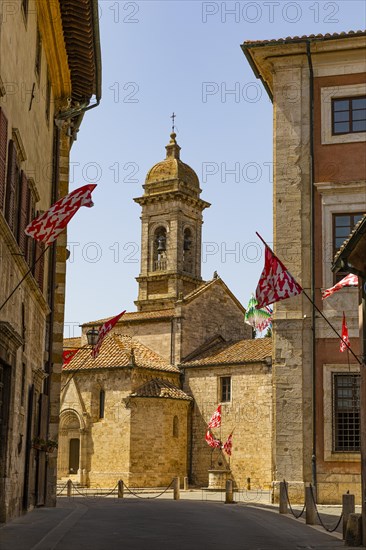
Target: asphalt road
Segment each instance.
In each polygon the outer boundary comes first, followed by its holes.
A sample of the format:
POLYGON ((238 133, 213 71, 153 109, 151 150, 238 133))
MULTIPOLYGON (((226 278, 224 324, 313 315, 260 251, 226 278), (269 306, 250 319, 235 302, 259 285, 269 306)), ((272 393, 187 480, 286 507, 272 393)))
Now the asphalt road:
POLYGON ((343 542, 327 534, 317 531, 290 518, 281 516, 276 512, 243 505, 227 505, 220 503, 194 502, 190 501, 113 499, 63 499, 57 509, 38 509, 0 528, 0 550, 159 550, 200 550, 204 549, 257 550, 279 550, 310 549, 333 550, 339 548, 345 549, 343 542))

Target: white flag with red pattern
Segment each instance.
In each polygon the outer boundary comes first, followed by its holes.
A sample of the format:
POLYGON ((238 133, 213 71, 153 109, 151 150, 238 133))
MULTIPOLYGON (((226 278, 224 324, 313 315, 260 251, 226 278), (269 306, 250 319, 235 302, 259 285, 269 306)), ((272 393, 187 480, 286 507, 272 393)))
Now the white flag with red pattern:
POLYGON ((221 426, 221 405, 219 405, 214 413, 211 418, 208 424, 208 428, 216 428, 221 426))
POLYGON ((25 229, 25 233, 36 240, 44 242, 49 245, 56 240, 58 236, 63 230, 81 206, 92 207, 93 203, 91 198, 91 194, 97 184, 90 184, 81 187, 73 191, 64 197, 60 199, 45 212, 30 223, 25 229))
POLYGON ((124 311, 108 321, 105 322, 100 328, 98 334, 98 339, 96 344, 93 348, 91 354, 94 360, 98 355, 101 347, 101 346, 105 337, 108 333, 114 326, 122 316, 125 312, 125 309, 124 311))
POLYGON ((233 432, 231 432, 223 446, 224 451, 230 456, 232 455, 232 436, 233 432))
POLYGON ((322 298, 323 300, 329 297, 329 296, 345 287, 354 286, 358 286, 358 278, 356 275, 352 274, 348 274, 347 276, 342 279, 336 284, 332 287, 328 289, 322 291, 322 298))
POLYGON ((300 294, 304 290, 296 281, 288 270, 263 240, 257 232, 257 234, 265 245, 265 265, 256 289, 257 309, 263 308, 265 306, 300 294))
POLYGON ((208 429, 205 436, 205 439, 209 446, 213 448, 220 448, 221 446, 221 441, 217 439, 214 438, 209 429, 208 429))
POLYGON ((350 345, 349 335, 348 333, 348 329, 344 312, 343 311, 342 330, 342 340, 340 344, 340 352, 344 352, 350 345))

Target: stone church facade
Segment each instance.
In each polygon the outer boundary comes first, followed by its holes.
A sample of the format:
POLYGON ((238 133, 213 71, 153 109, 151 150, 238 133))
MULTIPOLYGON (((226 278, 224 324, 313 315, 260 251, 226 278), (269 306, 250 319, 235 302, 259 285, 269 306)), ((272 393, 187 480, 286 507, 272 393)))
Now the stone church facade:
POLYGON ((202 212, 211 205, 200 198, 201 191, 198 178, 194 171, 180 160, 180 148, 173 133, 166 149, 166 158, 147 173, 143 196, 135 199, 142 207, 141 271, 137 279, 139 287, 136 311, 125 313, 103 343, 99 356, 94 361, 87 346, 86 334, 91 327, 98 328, 106 319, 83 324, 81 338, 65 340, 65 348, 81 348, 63 370, 62 380, 58 472, 58 477, 62 479, 69 477, 84 485, 113 486, 120 478, 132 486, 167 486, 175 476, 186 477, 196 486, 207 486, 209 470, 229 470, 237 486, 243 486, 249 476, 256 487, 269 487, 272 480, 272 414, 271 339, 252 340, 252 328, 244 323, 245 310, 224 282, 216 273, 211 281, 203 281, 201 275, 201 246, 202 212), (224 442, 233 430, 233 450, 231 459, 223 453, 210 448, 205 441, 207 424, 218 403, 222 403, 222 427, 213 434, 224 442))

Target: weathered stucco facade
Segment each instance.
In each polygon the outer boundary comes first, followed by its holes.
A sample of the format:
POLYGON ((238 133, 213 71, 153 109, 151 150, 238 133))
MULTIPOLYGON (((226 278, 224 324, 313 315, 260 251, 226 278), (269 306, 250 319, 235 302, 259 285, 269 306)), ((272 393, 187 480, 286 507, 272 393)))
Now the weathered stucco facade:
MULTIPOLYGON (((65 286, 66 239, 64 235, 35 263, 44 250, 44 245, 25 236, 24 229, 38 212, 47 210, 53 202, 68 192, 69 153, 74 134, 72 109, 78 77, 71 73, 70 65, 77 60, 81 51, 70 50, 70 33, 65 40, 64 29, 73 24, 72 16, 62 13, 61 3, 30 0, 26 2, 0 2, 0 242, 1 264, 0 311, 0 522, 8 520, 37 505, 56 505, 56 456, 33 447, 34 438, 57 440, 59 413, 60 376, 62 365, 62 345, 65 286), (8 297, 25 275, 25 280, 7 302, 8 297)), ((84 99, 88 101, 97 88, 93 83, 84 99)), ((91 66, 85 68, 94 83, 93 69, 100 70, 91 66)))
MULTIPOLYGON (((346 288, 322 301, 321 290, 332 287, 336 281, 330 269, 333 255, 366 208, 366 132, 355 124, 344 131, 336 128, 336 120, 348 120, 346 114, 334 114, 345 105, 335 103, 345 98, 352 112, 353 99, 366 103, 366 56, 365 33, 360 31, 333 35, 243 43, 243 49, 256 75, 261 78, 273 102, 274 138, 274 184, 273 193, 274 251, 339 332, 342 325, 342 311, 346 314, 352 349, 359 354, 357 307, 357 289, 346 288)), ((319 502, 338 502, 347 489, 360 499, 359 410, 357 403, 357 362, 353 357, 339 351, 339 340, 303 294, 294 298, 277 303, 274 312, 273 339, 273 412, 274 416, 273 449, 275 481, 288 480, 295 488, 311 482, 316 485, 319 502), (348 404, 343 399, 340 384, 347 384, 348 404)))

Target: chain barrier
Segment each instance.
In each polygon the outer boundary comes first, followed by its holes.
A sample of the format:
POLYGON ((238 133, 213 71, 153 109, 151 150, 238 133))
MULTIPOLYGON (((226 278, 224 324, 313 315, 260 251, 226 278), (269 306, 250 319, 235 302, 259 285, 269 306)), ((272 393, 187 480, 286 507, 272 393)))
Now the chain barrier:
POLYGON ((310 491, 313 502, 318 519, 321 525, 327 532, 331 533, 335 531, 339 526, 343 518, 343 511, 341 514, 336 524, 333 528, 330 528, 324 524, 322 520, 318 510, 316 501, 314 496, 313 489, 312 485, 310 485, 310 491))
POLYGON ((123 480, 122 481, 123 486, 128 490, 128 492, 138 498, 143 499, 155 499, 167 492, 172 486, 173 485, 175 480, 173 479, 172 481, 167 488, 165 488, 162 492, 157 495, 150 497, 144 497, 134 492, 127 486, 123 480))
POLYGON ((306 507, 306 502, 305 502, 301 512, 299 513, 301 514, 297 514, 294 512, 290 502, 287 486, 287 482, 285 481, 284 480, 284 485, 286 496, 287 501, 289 506, 289 508, 293 516, 297 519, 298 519, 302 516, 305 511, 306 507))
POLYGON ((60 496, 64 490, 67 486, 67 481, 65 484, 61 489, 61 490, 58 491, 60 492, 57 492, 56 496, 60 496))
POLYGON ((114 488, 109 491, 109 492, 104 494, 100 494, 97 492, 93 494, 90 494, 84 493, 78 489, 78 487, 72 481, 72 486, 75 492, 86 498, 97 498, 95 497, 105 498, 113 494, 118 486, 118 483, 116 484, 114 488))

